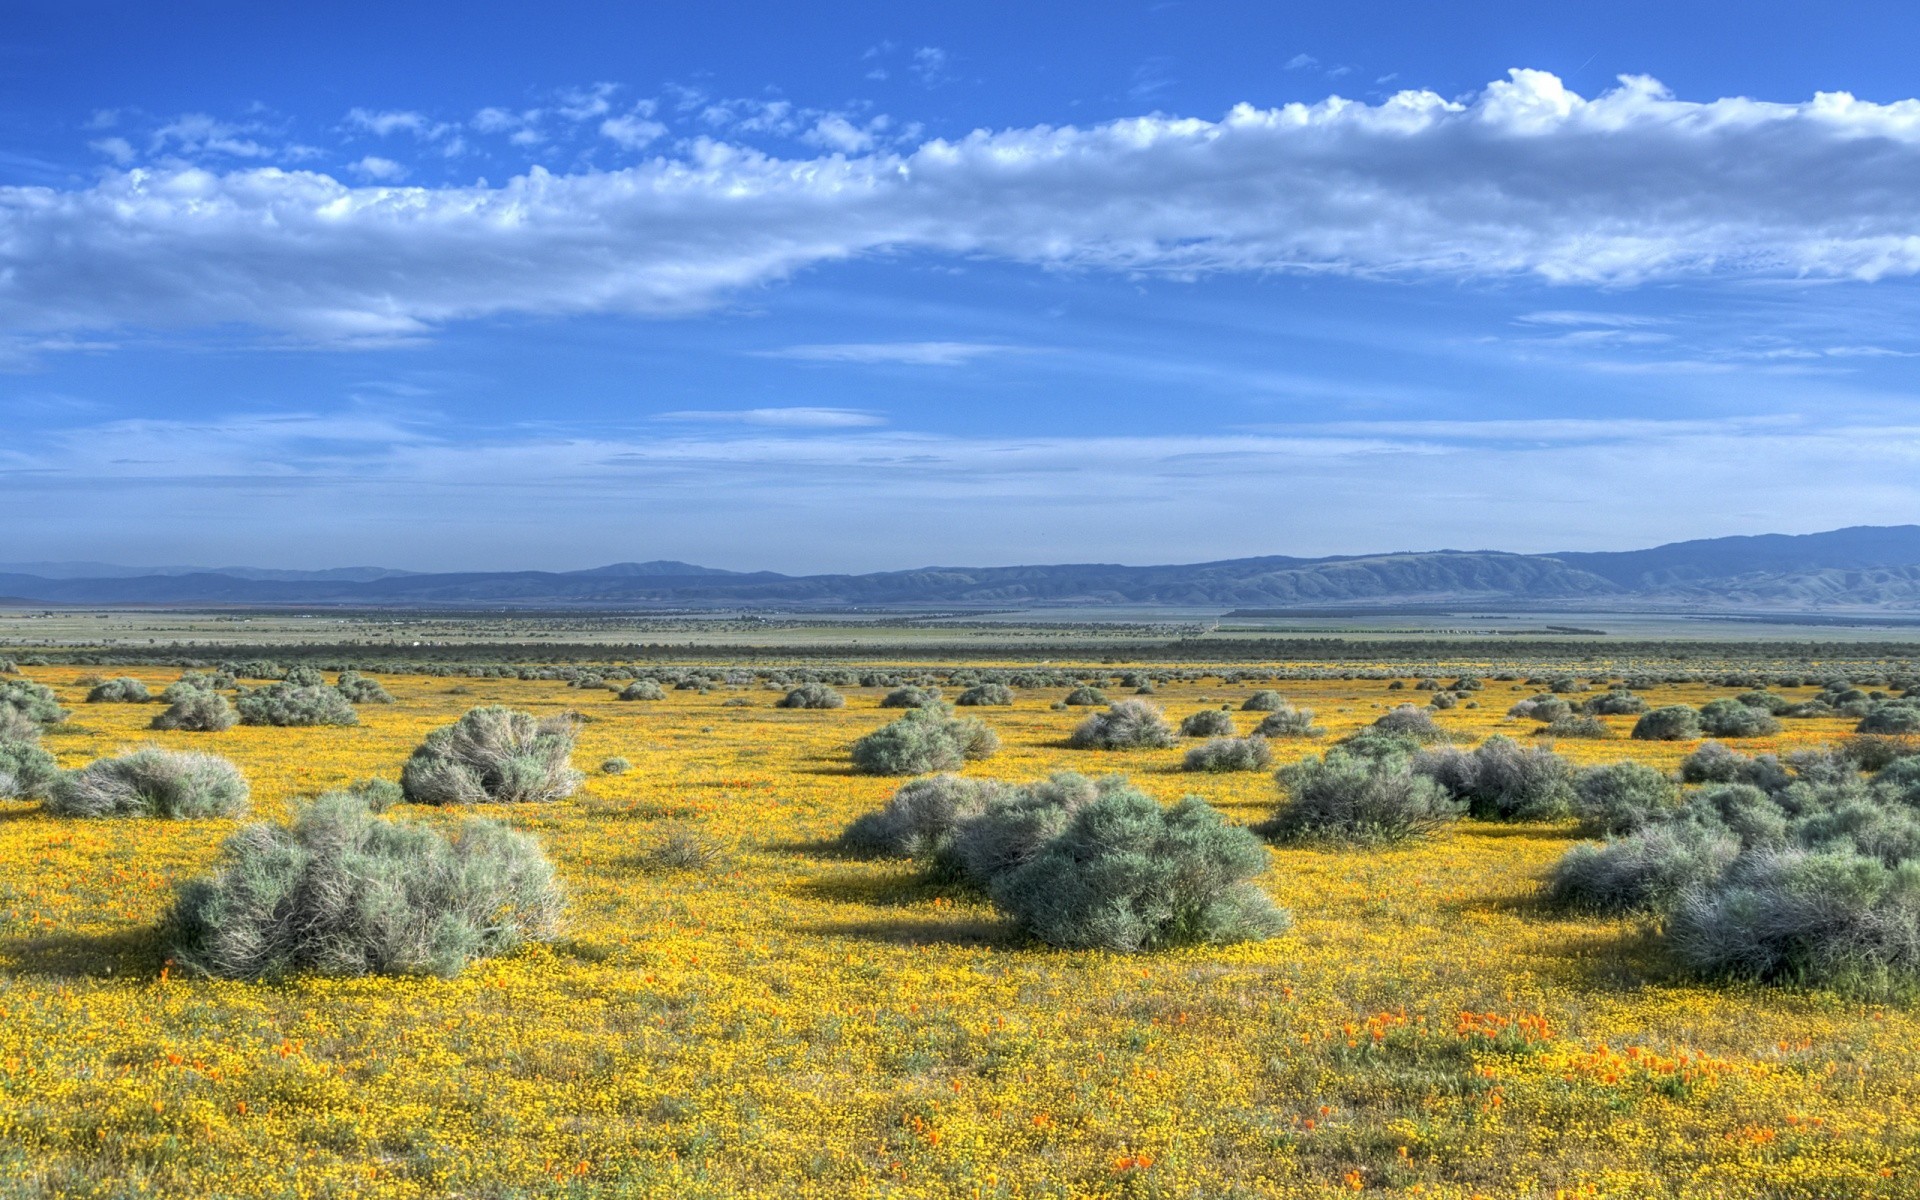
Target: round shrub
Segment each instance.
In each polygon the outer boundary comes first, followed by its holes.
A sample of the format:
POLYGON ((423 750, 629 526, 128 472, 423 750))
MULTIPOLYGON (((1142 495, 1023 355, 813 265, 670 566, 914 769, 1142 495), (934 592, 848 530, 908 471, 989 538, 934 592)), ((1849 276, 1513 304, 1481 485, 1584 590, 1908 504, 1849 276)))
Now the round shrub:
POLYGON ((1573 810, 1588 830, 1607 835, 1631 833, 1650 823, 1655 817, 1670 812, 1679 801, 1678 789, 1664 773, 1640 763, 1624 761, 1579 771, 1574 780, 1573 810))
POLYGON ((1690 740, 1702 736, 1699 715, 1693 708, 1683 705, 1672 705, 1652 710, 1639 718, 1631 732, 1631 737, 1638 740, 1690 740))
POLYGON ((324 677, 316 667, 300 666, 287 670, 280 681, 289 687, 319 687, 325 685, 324 677))
POLYGON ((1232 737, 1236 732, 1233 720, 1227 712, 1217 709, 1203 709, 1184 718, 1179 725, 1179 734, 1184 737, 1232 737))
POLYGON ((1748 706, 1735 700, 1722 698, 1710 701, 1700 709, 1698 719, 1701 730, 1711 737, 1748 737, 1769 735, 1780 732, 1780 723, 1765 710, 1748 706))
POLYGON ((41 725, 53 724, 64 720, 68 714, 59 705, 56 694, 47 686, 23 679, 7 678, 0 680, 0 707, 10 708, 28 720, 41 725))
MULTIPOLYGON (((195 688, 181 691, 165 710, 154 717, 149 726, 157 730, 175 730, 193 732, 220 732, 232 728, 239 720, 239 715, 225 697, 216 693, 195 688)), ((169 694, 176 690, 170 686, 169 694)))
POLYGON ((1324 735, 1325 729, 1314 724, 1315 712, 1310 709, 1299 709, 1284 706, 1268 713, 1254 729, 1253 735, 1269 739, 1289 737, 1318 737, 1324 735))
POLYGON ((1691 890, 1712 884, 1741 850, 1738 840, 1719 831, 1678 824, 1660 824, 1644 828, 1630 836, 1602 844, 1575 845, 1551 870, 1546 887, 1548 897, 1557 904, 1596 912, 1665 911, 1691 890))
POLYGON ((789 691, 777 702, 776 707, 792 709, 833 709, 843 707, 845 703, 844 697, 830 686, 820 683, 805 683, 789 691))
POLYGON ((1071 706, 1096 706, 1108 704, 1108 698, 1100 689, 1089 686, 1081 686, 1070 691, 1064 699, 1065 704, 1071 706))
POLYGON ((1008 706, 1014 703, 1014 694, 1011 688, 1003 684, 989 682, 976 684, 964 690, 956 699, 956 704, 963 706, 1008 706))
POLYGON ((1548 737, 1597 740, 1611 738, 1613 734, 1611 729, 1604 721, 1592 716, 1568 716, 1557 719, 1535 732, 1548 737))
POLYGON ((631 769, 631 762, 624 757, 614 756, 605 759, 601 764, 601 773, 609 775, 619 775, 624 774, 631 769))
POLYGON ((1774 716, 1782 715, 1793 707, 1793 703, 1785 697, 1763 690, 1743 692, 1734 699, 1739 703, 1751 707, 1760 709, 1774 716))
POLYGON ((303 809, 290 826, 255 824, 236 832, 223 846, 217 871, 182 888, 166 924, 173 960, 192 972, 232 979, 276 978, 299 972, 346 976, 422 974, 452 977, 473 960, 508 953, 528 941, 550 940, 558 934, 564 900, 550 865, 533 838, 492 821, 468 819, 446 837, 422 824, 378 819, 356 795, 333 792, 303 809))
POLYGON ((1434 693, 1429 700, 1429 708, 1436 710, 1448 710, 1454 708, 1458 702, 1457 698, 1451 693, 1440 691, 1434 693))
POLYGON ((247 811, 249 790, 246 779, 230 761, 211 754, 174 751, 148 746, 120 756, 99 759, 78 770, 64 772, 49 786, 46 810, 60 817, 155 817, 177 819, 239 816, 247 811))
POLYGON ((1667 939, 1677 958, 1701 976, 1835 986, 1867 992, 1910 991, 1920 971, 1920 863, 1906 861, 1896 866, 1854 852, 1759 849, 1740 856, 1717 888, 1692 890, 1678 898, 1667 921, 1667 939))
POLYGON ((1427 710, 1404 704, 1396 707, 1375 720, 1370 727, 1378 732, 1419 742, 1429 742, 1443 740, 1445 735, 1427 710))
POLYGON ((1893 702, 1883 702, 1872 706, 1856 727, 1856 732, 1863 734, 1890 735, 1920 733, 1920 707, 1911 703, 1893 702))
POLYGON ((1011 787, 981 788, 979 810, 962 815, 952 826, 950 839, 936 847, 936 875, 960 880, 986 892, 995 878, 1027 862, 1064 830, 1072 816, 1109 792, 1129 787, 1124 777, 1112 776, 1095 780, 1074 772, 1057 772, 1048 779, 1011 787))
POLYGON ((854 767, 864 773, 890 775, 919 774, 957 769, 969 760, 987 757, 999 749, 999 740, 992 730, 979 720, 955 718, 941 705, 913 709, 906 715, 855 741, 850 752, 854 767))
POLYGON ((59 775, 57 763, 52 755, 32 741, 0 739, 0 799, 19 799, 44 798, 59 775))
POLYGON ((146 686, 139 680, 128 677, 118 677, 98 684, 92 687, 85 698, 87 703, 145 703, 152 698, 146 686))
POLYGON ((1370 759, 1334 749, 1322 757, 1311 757, 1279 770, 1275 778, 1288 797, 1272 818, 1261 826, 1261 832, 1284 841, 1315 841, 1356 844, 1390 843, 1428 835, 1457 818, 1461 808, 1442 786, 1429 777, 1415 773, 1405 756, 1370 759))
POLYGON ((1645 700, 1631 691, 1623 688, 1616 688, 1587 700, 1581 708, 1590 715, 1641 715, 1649 710, 1645 700))
POLYGON ((1243 711, 1258 712, 1272 712, 1287 708, 1287 702, 1280 692, 1270 689, 1262 689, 1256 691, 1245 700, 1241 707, 1243 711))
POLYGON ((1183 761, 1183 770, 1216 773, 1263 770, 1271 767, 1272 755, 1267 740, 1257 735, 1244 738, 1230 737, 1214 738, 1187 751, 1183 761))
POLYGON ((1758 759, 1739 753, 1716 741, 1708 740, 1682 760, 1678 771, 1682 782, 1693 784, 1722 783, 1743 783, 1774 791, 1784 788, 1790 781, 1786 771, 1773 756, 1763 756, 1758 759))
POLYGON ((656 701, 665 700, 666 692, 657 681, 650 679, 640 679, 627 684, 617 695, 617 699, 624 701, 656 701))
POLYGON ((944 773, 902 784, 882 808, 861 815, 841 834, 840 845, 850 852, 867 856, 909 858, 929 855, 943 849, 959 823, 984 811, 989 801, 1001 797, 1008 789, 997 781, 965 778, 944 773))
POLYGON ((1476 818, 1492 820, 1544 820, 1562 816, 1571 809, 1573 769, 1568 761, 1544 747, 1523 748, 1509 738, 1494 736, 1469 753, 1451 747, 1423 752, 1412 761, 1412 770, 1439 783, 1476 818))
POLYGON ((1114 704, 1105 712, 1091 715, 1076 728, 1068 740, 1073 748, 1109 750, 1125 749, 1165 748, 1176 744, 1176 735, 1159 710, 1146 702, 1138 700, 1123 700, 1114 704))
POLYGON ((994 903, 1032 937, 1051 946, 1133 952, 1183 945, 1227 943, 1271 937, 1288 927, 1291 919, 1248 881, 1267 867, 1268 853, 1250 833, 1227 824, 1213 808, 1191 796, 1170 810, 1131 788, 1112 791, 1076 813, 1061 834, 1025 863, 996 877, 989 888, 994 903))
POLYGON ((941 696, 940 688, 907 685, 891 690, 880 702, 881 708, 898 708, 919 709, 939 704, 941 696))
POLYGON ((4 705, 0 705, 0 742, 35 742, 42 736, 42 727, 18 710, 4 705))
POLYGON ((1514 718, 1550 722, 1565 718, 1571 714, 1572 708, 1566 701, 1555 695, 1541 694, 1519 702, 1509 708, 1507 715, 1514 718))
POLYGON ((583 776, 568 764, 579 726, 571 717, 540 718, 500 706, 473 708, 453 724, 432 731, 411 755, 402 769, 401 786, 407 801, 434 805, 456 804, 542 802, 558 800, 572 794, 583 776))
POLYGON ((258 690, 244 692, 236 698, 235 706, 241 724, 255 726, 300 727, 323 726, 350 726, 358 723, 358 716, 352 705, 340 691, 324 685, 273 684, 258 690))
POLYGON ((394 703, 394 698, 378 681, 350 670, 341 671, 334 686, 336 691, 351 704, 373 703, 378 704, 394 703))

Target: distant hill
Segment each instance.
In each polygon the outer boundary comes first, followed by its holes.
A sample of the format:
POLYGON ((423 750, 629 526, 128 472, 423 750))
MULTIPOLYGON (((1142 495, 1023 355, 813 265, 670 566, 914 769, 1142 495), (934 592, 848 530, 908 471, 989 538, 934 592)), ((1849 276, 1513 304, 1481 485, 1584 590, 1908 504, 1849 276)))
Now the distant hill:
POLYGON ((1285 608, 1359 608, 1411 603, 1500 603, 1604 609, 1678 605, 1779 610, 1920 609, 1920 526, 1853 527, 1824 533, 1704 539, 1627 552, 1569 552, 1541 555, 1456 550, 1315 558, 1270 556, 1181 565, 1070 564, 992 567, 932 567, 879 573, 796 576, 720 570, 677 561, 628 562, 582 571, 421 573, 375 568, 293 571, 238 568, 136 570, 93 564, 36 564, 38 571, 0 568, 0 595, 34 603, 93 605, 288 605, 398 607, 533 607, 810 606, 950 604, 992 606, 1142 604, 1285 608))

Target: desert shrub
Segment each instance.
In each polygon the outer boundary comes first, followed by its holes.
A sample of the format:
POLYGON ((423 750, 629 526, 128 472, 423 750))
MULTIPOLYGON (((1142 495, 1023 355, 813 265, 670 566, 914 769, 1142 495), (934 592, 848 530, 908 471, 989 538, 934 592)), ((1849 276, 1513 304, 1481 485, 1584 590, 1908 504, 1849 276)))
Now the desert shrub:
POLYGON ((46 808, 53 815, 75 817, 155 817, 177 819, 238 816, 246 812, 250 788, 241 772, 228 760, 210 754, 174 751, 148 746, 117 757, 100 758, 80 769, 61 773, 48 788, 46 808))
POLYGON ((1862 771, 1879 771, 1900 760, 1920 754, 1920 738, 1912 735, 1869 735, 1853 735, 1842 742, 1838 751, 1862 771))
POLYGON ((455 723, 430 732, 423 743, 414 750, 402 770, 401 785, 407 801, 434 805, 555 801, 571 794, 583 777, 568 764, 579 726, 572 717, 540 717, 498 706, 471 709, 455 723))
POLYGON ((880 708, 904 708, 917 709, 937 705, 942 697, 939 688, 908 685, 891 690, 880 702, 880 708))
POLYGON ((399 784, 392 780, 377 778, 359 780, 341 791, 359 800, 373 813, 382 813, 404 800, 404 794, 399 784))
POLYGON ((92 686, 86 697, 87 703, 143 703, 153 699, 145 685, 140 680, 128 677, 117 677, 92 686))
POLYGON ((1699 710, 1698 721, 1702 732, 1713 737, 1744 737, 1761 736, 1780 732, 1780 724, 1767 711, 1742 704, 1734 700, 1722 698, 1710 701, 1699 710))
POLYGON ((1777 694, 1762 690, 1755 690, 1742 693, 1734 698, 1740 704, 1759 709, 1776 716, 1781 715, 1793 707, 1793 702, 1777 694))
POLYGON ((1402 704, 1373 721, 1371 728, 1378 732, 1423 743, 1444 740, 1444 733, 1428 712, 1415 706, 1402 704))
POLYGON ((1267 713, 1253 731, 1253 735, 1269 739, 1291 737, 1318 737, 1324 735, 1325 729, 1314 724, 1315 712, 1310 709, 1296 709, 1285 706, 1267 713))
POLYGON ((1640 763, 1624 761, 1618 763, 1590 768, 1578 772, 1573 783, 1573 809, 1585 828, 1597 833, 1611 835, 1631 833, 1648 824, 1657 816, 1670 812, 1678 804, 1679 792, 1672 780, 1660 771, 1640 763))
POLYGON ((1387 690, 1392 691, 1404 690, 1406 687, 1405 681, 1396 679, 1388 683, 1387 690))
POLYGON ((1058 772, 1047 779, 1022 785, 981 789, 979 809, 962 815, 952 826, 950 839, 935 847, 935 875, 959 880, 985 892, 1001 874, 1025 864, 1065 829, 1072 816, 1106 794, 1130 788, 1123 776, 1109 776, 1096 781, 1075 772, 1058 772))
POLYGON ((855 769, 870 774, 901 775, 955 770, 969 760, 987 757, 998 750, 999 740, 990 728, 978 720, 954 718, 943 705, 915 708, 906 715, 855 741, 850 752, 855 769))
POLYGON ((1123 700, 1114 704, 1105 712, 1091 715, 1076 728, 1068 742, 1073 748, 1110 750, 1117 749, 1165 748, 1176 744, 1176 735, 1159 710, 1146 702, 1138 700, 1123 700))
POLYGON ((1790 781, 1787 771, 1774 756, 1766 755, 1756 758, 1741 754, 1716 741, 1708 740, 1683 759, 1679 768, 1681 780, 1688 784, 1741 783, 1755 786, 1767 791, 1776 791, 1787 786, 1790 781))
POLYGON ((1270 689, 1262 689, 1254 692, 1241 705, 1242 711, 1263 712, 1274 712, 1287 708, 1287 702, 1280 692, 1270 689))
POLYGON ((956 704, 963 706, 1006 706, 1014 703, 1014 694, 1011 688, 1003 684, 989 682, 976 684, 967 688, 957 697, 956 704))
POLYGON ((1266 739, 1257 735, 1241 738, 1228 736, 1211 739, 1203 744, 1189 749, 1184 757, 1183 770, 1217 773, 1264 770, 1272 765, 1272 754, 1266 739))
POLYGON ((1590 690, 1590 685, 1583 680, 1572 676, 1563 675, 1552 678, 1548 683, 1549 692, 1559 694, 1584 692, 1590 690))
POLYGON ((1631 836, 1601 844, 1586 843, 1573 847, 1550 871, 1546 889, 1549 899, 1561 905, 1598 912, 1665 911, 1692 889, 1708 886, 1724 872, 1741 850, 1739 841, 1725 832, 1680 824, 1662 824, 1645 828, 1631 836))
POLYGON ((1415 772, 1405 755, 1369 759, 1335 748, 1322 757, 1311 757, 1277 771, 1276 779, 1287 798, 1271 818, 1260 827, 1261 832, 1282 841, 1319 841, 1356 844, 1397 842, 1427 835, 1459 817, 1461 807, 1436 780, 1415 772))
POLYGON ((1523 748, 1509 738, 1495 736, 1468 753, 1451 747, 1424 751, 1412 761, 1412 770, 1438 782, 1456 802, 1464 803, 1472 817, 1493 820, 1539 820, 1559 817, 1570 811, 1573 800, 1573 767, 1567 760, 1543 747, 1523 748))
POLYGON ((1107 704, 1108 699, 1104 692, 1097 688, 1089 686, 1081 686, 1070 691, 1064 699, 1065 704, 1071 706, 1095 706, 1107 704))
POLYGON ((340 672, 334 686, 336 691, 351 704, 371 703, 378 704, 394 703, 394 698, 379 681, 362 675, 355 671, 345 670, 340 672))
POLYGON ((944 848, 960 822, 983 813, 989 801, 1006 795, 1007 786, 996 781, 966 778, 944 773, 904 783, 882 808, 861 815, 840 835, 840 846, 851 852, 868 856, 911 858, 934 854, 944 848))
POLYGON ((286 671, 280 681, 289 687, 318 687, 326 685, 324 678, 317 668, 306 666, 297 666, 286 671))
POLYGON ((1227 824, 1216 811, 1194 796, 1167 810, 1147 796, 1130 788, 1112 790, 1074 814, 1064 830, 1028 861, 994 878, 989 888, 994 903, 1032 937, 1051 946, 1133 952, 1183 945, 1227 943, 1271 937, 1286 929, 1291 919, 1248 881, 1267 867, 1268 854, 1252 834, 1227 824))
POLYGON ((1920 707, 1910 702, 1883 702, 1874 704, 1860 720, 1855 731, 1862 734, 1888 735, 1909 734, 1920 732, 1920 707))
MULTIPOLYGON (((232 704, 221 694, 190 687, 180 693, 164 711, 154 717, 149 725, 156 730, 175 730, 193 732, 219 732, 232 728, 240 719, 232 704)), ((179 684, 167 689, 171 694, 179 684)))
POLYGON ((1471 676, 1461 676, 1450 685, 1447 690, 1457 693, 1482 690, 1484 686, 1483 681, 1477 677, 1471 676))
POLYGON ((54 692, 47 686, 23 679, 0 679, 0 707, 10 708, 28 720, 41 725, 53 724, 64 720, 68 714, 60 706, 54 692))
POLYGON ((1590 715, 1638 715, 1649 711, 1646 701, 1631 691, 1621 688, 1616 688, 1587 700, 1581 708, 1590 715))
POLYGON ((624 774, 631 769, 631 762, 622 756, 612 756, 603 760, 600 769, 603 774, 614 775, 624 774))
POLYGON ((1519 719, 1529 719, 1544 722, 1550 722, 1561 719, 1571 714, 1572 709, 1568 702, 1552 694, 1541 694, 1519 702, 1510 707, 1507 715, 1519 719))
POLYGON ((1666 928, 1667 941, 1680 961, 1702 976, 1836 986, 1868 992, 1910 991, 1920 970, 1920 863, 1904 862, 1892 867, 1878 859, 1844 851, 1814 852, 1796 849, 1764 849, 1741 855, 1716 887, 1691 889, 1674 903, 1666 928))
POLYGON ((5 705, 0 705, 0 742, 35 742, 42 736, 42 727, 18 710, 5 705))
POLYGON ((1184 737, 1232 737, 1236 732, 1232 718, 1227 712, 1217 709, 1204 709, 1183 718, 1179 726, 1179 734, 1184 737))
POLYGON ((657 681, 650 679, 640 679, 627 684, 617 695, 617 699, 624 701, 658 701, 666 699, 666 692, 657 681))
POLYGON ((1454 708, 1459 701, 1453 694, 1443 691, 1434 693, 1429 700, 1429 708, 1436 710, 1448 710, 1454 708))
POLYGON ((835 689, 823 683, 805 683, 788 691, 775 706, 790 709, 831 709, 843 707, 845 703, 844 697, 835 689))
POLYGON ((351 703, 336 689, 322 685, 276 684, 240 694, 234 704, 241 724, 257 726, 302 727, 319 726, 345 726, 358 724, 358 716, 351 703))
POLYGON ((1638 740, 1691 740, 1702 735, 1698 713, 1690 707, 1683 705, 1672 705, 1656 709, 1645 714, 1635 723, 1630 736, 1638 740))
POLYGON ((332 793, 303 809, 289 826, 258 824, 241 829, 224 843, 217 871, 182 888, 166 925, 173 959, 187 969, 211 976, 240 979, 275 978, 298 972, 334 975, 458 974, 469 962, 557 936, 564 901, 550 865, 533 838, 490 820, 466 819, 447 837, 422 824, 380 819, 352 794, 332 793))
POLYGON ((730 864, 730 856, 721 845, 689 829, 679 829, 671 832, 642 856, 642 864, 655 869, 685 871, 710 871, 730 864))
POLYGON ((44 798, 59 775, 57 763, 53 756, 31 740, 16 740, 0 738, 0 799, 19 799, 44 798))
POLYGON ((1612 738, 1612 729, 1603 721, 1596 717, 1575 715, 1560 718, 1541 728, 1535 732, 1548 737, 1559 738, 1588 739, 1592 740, 1612 738))

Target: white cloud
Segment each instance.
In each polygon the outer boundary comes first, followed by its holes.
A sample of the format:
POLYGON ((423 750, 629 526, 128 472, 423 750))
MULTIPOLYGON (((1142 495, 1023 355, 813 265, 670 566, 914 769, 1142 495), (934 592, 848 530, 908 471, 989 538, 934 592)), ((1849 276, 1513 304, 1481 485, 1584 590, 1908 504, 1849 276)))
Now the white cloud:
MULTIPOLYGON (((1527 275, 1556 284, 1621 286, 1691 276, 1867 280, 1920 272, 1920 99, 1878 104, 1830 93, 1799 104, 1682 101, 1641 77, 1589 101, 1542 72, 1517 71, 1464 102, 1412 90, 1373 104, 1337 99, 1271 109, 1238 106, 1218 121, 1152 116, 1092 125, 982 131, 905 150, 786 158, 708 138, 691 139, 682 154, 615 170, 556 175, 537 168, 500 186, 355 188, 313 171, 172 166, 118 172, 86 188, 0 187, 0 332, 243 324, 320 340, 417 336, 444 322, 498 313, 687 313, 821 264, 886 252, 976 256, 1044 266, 1187 277, 1229 270, 1484 279, 1527 275)), ((267 153, 246 129, 185 117, 161 133, 168 146, 238 156, 267 153)), ((806 128, 786 102, 701 102, 715 129, 780 133, 806 128)), ((475 127, 536 139, 542 110, 478 113, 475 127)))
POLYGON ((117 164, 126 165, 134 159, 135 153, 127 139, 115 136, 100 139, 89 142, 89 147, 111 159, 117 164))
POLYGON ((390 182, 404 178, 408 172, 406 168, 396 161, 382 157, 369 155, 364 157, 349 167, 350 171, 363 178, 379 182, 390 182))
POLYGON ((619 89, 617 84, 602 82, 587 88, 576 88, 564 89, 557 93, 558 109, 561 116, 570 121, 583 122, 603 117, 611 111, 611 98, 619 89))
POLYGON ((945 50, 938 47, 925 46, 917 49, 912 56, 911 68, 926 86, 931 87, 947 81, 952 78, 948 71, 949 56, 945 50))
POLYGON ((886 420, 879 415, 859 410, 824 407, 782 407, 744 410, 680 411, 659 414, 655 419, 660 421, 717 424, 740 424, 789 428, 848 428, 884 425, 886 420))
POLYGON ((630 150, 640 149, 667 134, 667 127, 662 123, 637 115, 630 114, 608 118, 600 123, 599 130, 601 135, 630 150))
POLYGON ((1315 57, 1304 52, 1296 54, 1283 65, 1283 69, 1291 71, 1311 68, 1317 66, 1320 61, 1315 57))
POLYGON ((422 114, 412 111, 375 111, 357 107, 348 112, 347 123, 352 127, 384 137, 400 132, 405 132, 425 140, 438 135, 437 131, 444 131, 447 127, 431 121, 422 114))
POLYGON ((1021 348, 1001 344, 929 341, 924 342, 812 344, 794 345, 775 350, 760 352, 760 356, 823 362, 951 366, 960 365, 981 357, 1017 352, 1021 348))
POLYGON ((861 153, 872 149, 876 143, 876 134, 886 128, 889 120, 884 116, 875 118, 864 127, 856 126, 841 114, 831 114, 820 119, 801 138, 808 143, 843 153, 861 153))

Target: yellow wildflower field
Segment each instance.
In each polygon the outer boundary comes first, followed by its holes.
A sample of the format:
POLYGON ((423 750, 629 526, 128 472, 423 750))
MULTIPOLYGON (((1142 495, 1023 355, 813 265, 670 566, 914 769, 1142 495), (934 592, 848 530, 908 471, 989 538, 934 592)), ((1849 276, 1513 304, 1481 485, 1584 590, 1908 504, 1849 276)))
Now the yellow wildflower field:
MULTIPOLYGON (((1244 1197, 1325 1195, 1823 1197, 1920 1195, 1920 1016, 1824 993, 1700 984, 1674 975, 1637 922, 1572 918, 1537 904, 1538 879, 1575 838, 1572 826, 1463 824, 1435 841, 1392 850, 1275 849, 1261 885, 1296 917, 1292 931, 1265 943, 1132 956, 1022 946, 983 902, 922 884, 911 864, 847 860, 827 842, 900 782, 849 773, 849 743, 891 718, 875 689, 847 688, 844 710, 780 711, 766 689, 681 691, 644 703, 551 682, 382 675, 397 703, 362 706, 359 727, 149 734, 153 705, 82 704, 74 668, 38 668, 75 715, 45 740, 66 767, 146 741, 226 754, 252 779, 256 815, 278 819, 296 799, 370 775, 392 777, 425 732, 484 702, 588 716, 574 761, 590 778, 572 800, 493 813, 541 837, 571 897, 566 938, 472 967, 459 978, 211 982, 172 972, 152 931, 177 882, 208 869, 232 821, 61 821, 24 802, 0 804, 0 1194, 29 1196, 1244 1197), (673 868, 649 854, 674 833, 697 834, 720 852, 711 864, 673 868), (623 776, 595 771, 615 754, 633 763, 623 776)), ((968 773, 1027 780, 1058 769, 1125 773, 1165 802, 1197 793, 1241 823, 1262 819, 1277 796, 1268 774, 1186 775, 1179 750, 1076 752, 1063 739, 1085 711, 1051 709, 1062 689, 1022 691, 1014 707, 969 709, 997 729, 1004 748, 968 773)), ((1376 680, 1278 684, 1339 737, 1404 697, 1376 680)), ((1490 681, 1477 706, 1436 714, 1463 743, 1533 728, 1502 714, 1532 688, 1490 681)), ((1582 764, 1632 757, 1670 768, 1691 746, 1621 738, 1559 744, 1582 764)), ((1173 717, 1246 698, 1254 684, 1167 685, 1153 699, 1173 717)), ((1788 720, 1784 734, 1734 746, 1774 751, 1843 737, 1849 720, 1788 720)), ((1693 685, 1644 690, 1650 703, 1697 703, 1735 690, 1693 685)), ((393 820, 445 822, 460 815, 400 806, 393 820)), ((159 689, 178 672, 118 669, 159 689)), ((1283 762, 1322 743, 1275 743, 1283 762)))

